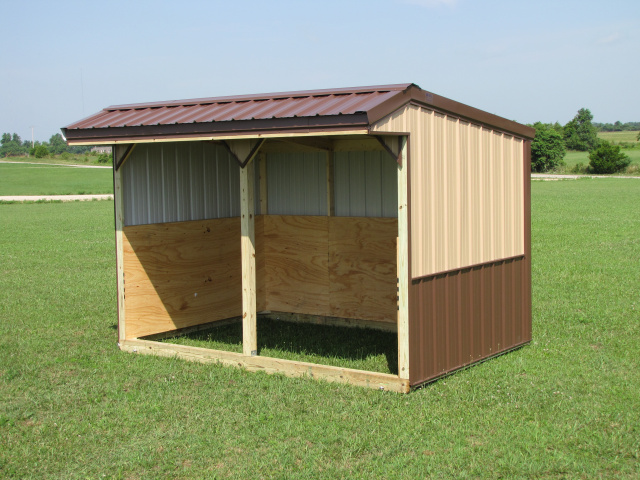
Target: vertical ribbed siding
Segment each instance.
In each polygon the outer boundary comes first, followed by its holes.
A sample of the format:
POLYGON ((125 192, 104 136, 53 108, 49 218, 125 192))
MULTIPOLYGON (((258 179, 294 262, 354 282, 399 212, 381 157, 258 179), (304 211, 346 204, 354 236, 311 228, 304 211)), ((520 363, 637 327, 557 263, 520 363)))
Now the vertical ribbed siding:
POLYGON ((189 142, 187 143, 141 144, 136 147, 122 168, 125 212, 125 225, 135 225, 222 218, 239 216, 239 167, 237 163, 223 147, 205 143, 189 142))
POLYGON ((523 194, 522 178, 523 172, 523 143, 521 139, 419 106, 407 105, 404 109, 378 122, 372 129, 379 131, 410 131, 411 185, 411 233, 412 277, 416 278, 524 254, 523 194))
POLYGON ((326 154, 322 152, 311 152, 309 153, 288 153, 268 154, 266 163, 267 173, 268 213, 274 215, 327 215, 327 181, 326 154))
POLYGON ((335 216, 370 217, 397 217, 398 202, 397 195, 397 165, 386 152, 374 151, 346 151, 334 153, 334 190, 335 216))
POLYGON ((412 322, 410 328, 410 385, 418 385, 464 366, 524 344, 531 340, 531 315, 529 281, 529 259, 517 258, 432 276, 413 281, 410 286, 409 314, 411 319, 420 318, 420 322, 412 322))

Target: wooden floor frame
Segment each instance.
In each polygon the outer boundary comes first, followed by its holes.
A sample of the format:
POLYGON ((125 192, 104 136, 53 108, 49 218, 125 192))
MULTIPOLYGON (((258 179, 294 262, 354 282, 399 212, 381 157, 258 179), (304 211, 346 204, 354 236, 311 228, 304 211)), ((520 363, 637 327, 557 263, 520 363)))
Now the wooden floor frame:
POLYGON ((305 377, 372 388, 380 390, 404 393, 408 393, 410 389, 409 381, 400 378, 396 375, 296 361, 253 355, 189 346, 166 343, 150 340, 133 339, 129 340, 121 340, 119 344, 121 350, 134 353, 176 358, 208 364, 212 363, 243 368, 249 371, 261 371, 271 374, 279 373, 289 377, 305 377))

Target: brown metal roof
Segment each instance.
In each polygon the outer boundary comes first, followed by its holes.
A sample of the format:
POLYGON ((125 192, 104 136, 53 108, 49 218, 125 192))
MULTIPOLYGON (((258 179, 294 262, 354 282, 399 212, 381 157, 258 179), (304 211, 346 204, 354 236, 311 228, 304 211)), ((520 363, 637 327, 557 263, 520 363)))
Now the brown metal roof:
MULTIPOLYGON (((368 128, 371 124, 412 100, 435 105, 434 99, 442 99, 447 106, 462 106, 474 114, 479 113, 514 124, 518 124, 434 95, 421 89, 416 84, 404 84, 249 95, 219 97, 110 106, 91 116, 62 128, 69 143, 124 141, 128 139, 150 139, 224 135, 255 134, 273 132, 299 132, 343 130, 368 128)), ((517 128, 507 129, 516 133, 517 128)))

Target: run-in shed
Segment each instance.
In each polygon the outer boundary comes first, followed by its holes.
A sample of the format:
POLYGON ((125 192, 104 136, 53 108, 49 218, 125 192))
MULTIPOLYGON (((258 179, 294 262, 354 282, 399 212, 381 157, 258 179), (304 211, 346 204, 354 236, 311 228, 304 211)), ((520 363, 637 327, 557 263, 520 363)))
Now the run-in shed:
POLYGON ((525 344, 531 340, 530 231, 530 142, 535 132, 531 128, 424 91, 414 84, 395 85, 226 97, 113 106, 63 129, 69 145, 113 145, 116 232, 119 345, 122 350, 217 362, 290 375, 308 375, 402 392, 462 367, 525 344), (259 312, 276 312, 297 320, 398 331, 398 376, 262 357, 257 350, 256 319, 259 312), (243 354, 161 343, 143 337, 227 320, 241 317, 243 329, 243 354))

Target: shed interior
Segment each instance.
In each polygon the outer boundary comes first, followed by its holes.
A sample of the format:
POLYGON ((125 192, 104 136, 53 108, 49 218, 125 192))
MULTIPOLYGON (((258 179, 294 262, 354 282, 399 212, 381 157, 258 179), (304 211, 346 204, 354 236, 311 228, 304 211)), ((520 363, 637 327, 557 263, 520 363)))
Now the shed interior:
MULTIPOLYGON (((253 189, 256 312, 294 320, 397 331, 398 158, 389 146, 397 148, 397 137, 384 141, 372 136, 329 136, 267 139, 245 167, 253 189)), ((124 222, 123 233, 123 263, 126 292, 126 339, 137 339, 169 332, 178 333, 199 325, 221 323, 243 315, 241 232, 241 167, 231 151, 223 142, 182 142, 144 143, 135 146, 121 166, 124 222)))

